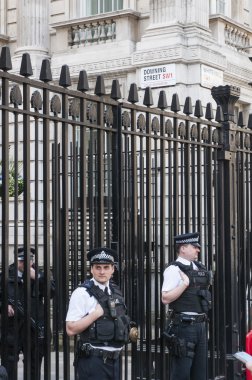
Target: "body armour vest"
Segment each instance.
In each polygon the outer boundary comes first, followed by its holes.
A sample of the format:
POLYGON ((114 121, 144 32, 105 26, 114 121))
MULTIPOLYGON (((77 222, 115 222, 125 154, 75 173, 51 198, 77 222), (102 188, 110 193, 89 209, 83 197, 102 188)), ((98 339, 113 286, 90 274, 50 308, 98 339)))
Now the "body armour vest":
POLYGON ((211 308, 211 294, 208 289, 212 282, 212 273, 205 268, 200 262, 195 261, 195 265, 199 268, 196 270, 191 269, 190 265, 184 265, 178 261, 174 261, 169 264, 169 266, 172 265, 178 266, 189 278, 189 285, 187 289, 183 292, 179 298, 172 302, 169 306, 173 311, 178 312, 188 312, 207 313, 211 308))
POLYGON ((92 280, 86 280, 81 286, 86 288, 87 291, 90 296, 94 296, 102 306, 104 310, 103 316, 99 318, 84 331, 80 335, 80 340, 84 343, 88 343, 99 346, 103 345, 105 346, 122 347, 129 339, 130 319, 127 315, 127 310, 121 291, 114 283, 110 282, 111 295, 106 295, 92 280))

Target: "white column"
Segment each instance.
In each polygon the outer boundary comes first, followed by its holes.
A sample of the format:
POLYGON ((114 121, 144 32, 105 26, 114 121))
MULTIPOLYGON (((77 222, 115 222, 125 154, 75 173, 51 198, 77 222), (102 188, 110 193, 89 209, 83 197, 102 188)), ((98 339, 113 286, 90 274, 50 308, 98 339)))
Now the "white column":
POLYGON ((196 23, 205 27, 209 27, 209 1, 195 0, 187 0, 186 3, 187 12, 186 23, 196 23))
POLYGON ((7 16, 6 18, 7 12, 7 4, 5 0, 0 0, 0 34, 6 35, 6 22, 7 16))
POLYGON ((233 18, 232 12, 232 8, 237 4, 237 0, 233 1, 235 0, 226 0, 225 3, 225 16, 232 18, 233 18))
POLYGON ((217 12, 217 7, 216 0, 210 0, 210 15, 216 14, 217 12))
POLYGON ((150 18, 151 24, 167 24, 167 25, 178 22, 183 22, 185 17, 185 7, 183 7, 183 4, 184 0, 150 0, 150 18))
POLYGON ((129 9, 136 10, 136 0, 123 0, 123 9, 129 9))
POLYGON ((43 54, 47 54, 49 45, 49 8, 47 0, 18 0, 17 5, 17 11, 18 15, 17 20, 17 48, 16 53, 20 53, 22 51, 30 52, 31 51, 35 51, 39 52, 43 54))
POLYGON ((188 24, 191 23, 196 23, 205 27, 209 27, 209 1, 207 0, 150 0, 150 19, 152 25, 159 24, 164 24, 168 25, 178 23, 188 24))

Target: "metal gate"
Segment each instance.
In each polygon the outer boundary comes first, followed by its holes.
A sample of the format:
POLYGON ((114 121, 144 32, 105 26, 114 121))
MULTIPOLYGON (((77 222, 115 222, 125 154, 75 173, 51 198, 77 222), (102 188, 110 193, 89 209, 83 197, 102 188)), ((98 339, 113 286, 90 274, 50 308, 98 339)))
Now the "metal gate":
MULTIPOLYGON (((165 92, 160 90, 157 107, 153 105, 151 88, 145 89, 143 105, 139 105, 137 86, 131 85, 127 101, 121 101, 120 86, 117 80, 113 80, 110 93, 106 93, 103 75, 97 76, 94 95, 90 95, 86 71, 81 71, 73 91, 68 66, 62 66, 58 85, 50 83, 52 79, 49 61, 43 60, 39 80, 31 79, 32 69, 29 54, 23 54, 19 76, 9 73, 12 67, 9 49, 3 46, 0 58, 1 104, 1 211, 2 215, 1 238, 2 291, 1 345, 6 346, 7 308, 7 294, 8 266, 12 259, 17 266, 17 249, 21 244, 28 250, 32 245, 37 249, 36 265, 44 270, 47 295, 45 302, 46 321, 45 330, 46 341, 43 373, 46 380, 73 379, 72 360, 75 341, 67 337, 64 326, 70 293, 89 273, 86 257, 87 250, 100 245, 116 248, 120 257, 115 278, 123 290, 131 317, 138 324, 139 338, 138 343, 126 345, 122 360, 122 378, 126 380, 134 379, 169 379, 169 355, 161 335, 166 323, 166 311, 160 300, 163 272, 167 263, 175 257, 173 238, 174 234, 197 231, 201 234, 201 260, 213 271, 214 281, 212 286, 213 302, 209 326, 209 379, 237 379, 242 377, 242 368, 231 356, 236 351, 245 348, 246 333, 251 329, 251 227, 252 212, 251 197, 252 185, 251 176, 252 118, 245 127, 241 113, 238 122, 234 122, 234 106, 239 97, 239 89, 229 86, 213 88, 212 95, 217 103, 217 113, 213 114, 211 102, 203 107, 199 99, 193 106, 190 97, 186 98, 182 109, 177 94, 167 101, 165 92), (48 290, 51 270, 56 282, 56 296, 50 301, 48 290)), ((24 379, 30 380, 29 338, 27 339, 24 358, 24 379)), ((30 308, 28 300, 25 307, 27 338, 29 334, 30 308)), ((6 361, 6 354, 2 349, 1 359, 3 366, 6 361)), ((27 298, 29 294, 28 279, 26 281, 27 298)))

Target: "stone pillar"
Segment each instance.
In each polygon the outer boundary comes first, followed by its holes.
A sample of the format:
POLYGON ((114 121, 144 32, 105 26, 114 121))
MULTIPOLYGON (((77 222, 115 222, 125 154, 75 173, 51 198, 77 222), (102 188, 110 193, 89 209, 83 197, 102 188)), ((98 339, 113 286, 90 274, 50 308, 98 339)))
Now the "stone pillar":
POLYGON ((6 35, 7 25, 6 21, 7 17, 7 10, 5 4, 3 0, 0 0, 0 34, 5 35, 6 35))
POLYGON ((196 23, 205 27, 208 27, 209 13, 209 5, 208 1, 196 0, 150 0, 150 16, 152 26, 156 25, 164 24, 168 25, 176 23, 184 23, 182 24, 196 23))
POLYGON ((186 24, 195 23, 204 27, 208 28, 209 26, 209 3, 208 1, 196 0, 189 0, 185 1, 182 2, 184 2, 183 6, 187 9, 186 14, 186 24))
POLYGON ((151 23, 152 25, 157 24, 166 24, 168 25, 172 23, 179 22, 184 22, 185 16, 185 8, 182 7, 183 0, 151 0, 150 3, 150 17, 151 23))
POLYGON ((123 9, 129 9, 136 10, 136 0, 123 0, 123 9))
POLYGON ((49 10, 48 1, 42 0, 18 0, 17 5, 17 49, 15 54, 19 55, 25 52, 32 54, 43 56, 48 56, 49 38, 49 10))
POLYGON ((211 0, 210 3, 210 15, 216 14, 217 12, 217 5, 216 0, 211 0))

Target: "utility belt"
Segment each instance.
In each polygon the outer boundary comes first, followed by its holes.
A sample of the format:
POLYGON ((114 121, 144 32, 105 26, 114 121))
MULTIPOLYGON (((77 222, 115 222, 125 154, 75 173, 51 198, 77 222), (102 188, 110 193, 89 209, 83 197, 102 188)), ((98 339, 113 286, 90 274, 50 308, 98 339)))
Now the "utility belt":
POLYGON ((186 323, 190 324, 201 323, 206 322, 208 319, 206 314, 200 314, 196 315, 181 313, 172 313, 171 316, 171 322, 174 324, 186 323))
POLYGON ((207 321, 207 315, 203 313, 201 314, 193 314, 177 313, 170 310, 169 313, 169 323, 167 329, 162 333, 165 339, 165 343, 168 349, 170 354, 180 358, 185 357, 193 358, 195 355, 195 343, 186 340, 182 337, 180 337, 179 332, 179 325, 182 325, 182 330, 185 325, 192 325, 198 323, 202 323, 207 321))
POLYGON ((113 360, 117 360, 119 358, 121 351, 118 350, 114 351, 110 351, 98 348, 96 348, 92 347, 89 343, 83 343, 79 341, 77 344, 77 350, 76 354, 77 358, 87 358, 93 356, 100 357, 103 359, 104 363, 108 360, 107 359, 113 360))

